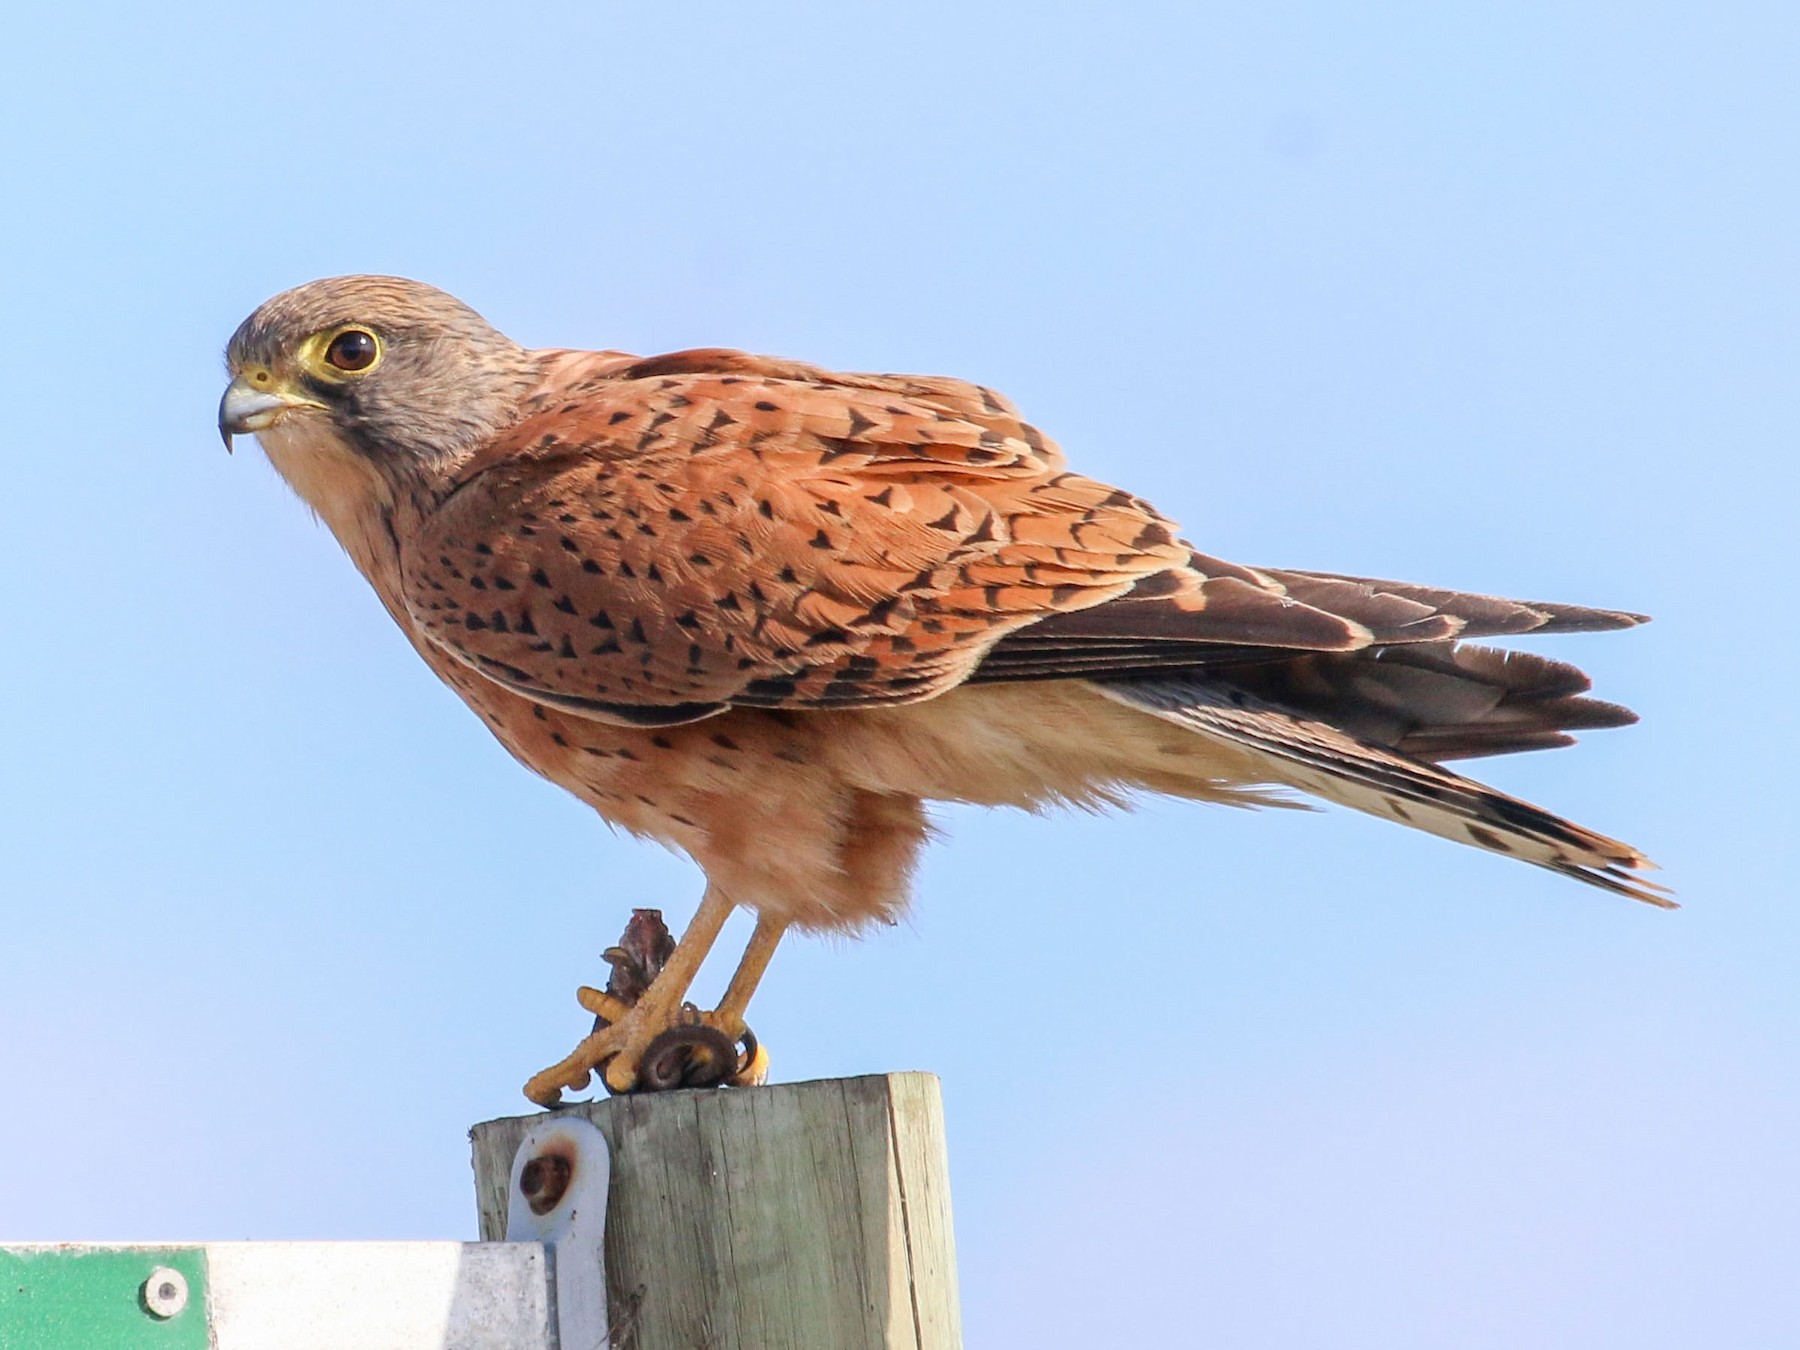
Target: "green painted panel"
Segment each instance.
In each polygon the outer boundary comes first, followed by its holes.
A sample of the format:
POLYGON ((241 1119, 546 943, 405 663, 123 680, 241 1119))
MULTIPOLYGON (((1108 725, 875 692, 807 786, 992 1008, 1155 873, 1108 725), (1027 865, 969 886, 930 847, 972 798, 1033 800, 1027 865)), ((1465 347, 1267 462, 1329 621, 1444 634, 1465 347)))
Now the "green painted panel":
POLYGON ((204 1249, 197 1247, 98 1247, 62 1246, 0 1248, 0 1350, 206 1350, 209 1344, 206 1308, 204 1249), (177 1270, 188 1280, 186 1307, 165 1320, 146 1309, 141 1292, 151 1272, 160 1266, 177 1270))

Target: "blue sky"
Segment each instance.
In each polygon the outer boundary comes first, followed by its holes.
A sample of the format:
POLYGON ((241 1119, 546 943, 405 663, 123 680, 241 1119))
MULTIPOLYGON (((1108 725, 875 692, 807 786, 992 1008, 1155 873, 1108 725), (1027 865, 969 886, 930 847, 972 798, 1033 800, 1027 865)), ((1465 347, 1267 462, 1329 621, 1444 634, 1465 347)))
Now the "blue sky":
POLYGON ((41 1238, 472 1236, 465 1127, 526 1108, 517 1085, 583 1029, 570 995, 635 904, 688 913, 700 878, 519 770, 414 657, 348 564, 250 446, 228 460, 212 428, 224 338, 267 294, 320 274, 391 270, 446 286, 527 344, 657 349, 726 344, 853 368, 953 372, 1002 387, 1088 471, 1147 494, 1215 555, 1648 611, 1649 629, 1533 644, 1584 663, 1644 724, 1486 769, 1493 782, 1646 847, 1688 907, 1670 916, 1347 812, 1246 814, 1153 802, 1131 817, 1034 819, 948 810, 910 923, 862 943, 797 941, 781 952, 751 1018, 785 1079, 926 1067, 944 1078, 969 1343, 994 1346, 1777 1347, 1798 1341, 1800 917, 1792 896, 1795 626, 1787 616, 1800 360, 1800 11, 1778 4, 625 6, 589 2, 500 19, 491 6, 38 8, 12 17, 1 52, 0 391, 6 402, 6 749, 0 753, 0 1237, 41 1238))

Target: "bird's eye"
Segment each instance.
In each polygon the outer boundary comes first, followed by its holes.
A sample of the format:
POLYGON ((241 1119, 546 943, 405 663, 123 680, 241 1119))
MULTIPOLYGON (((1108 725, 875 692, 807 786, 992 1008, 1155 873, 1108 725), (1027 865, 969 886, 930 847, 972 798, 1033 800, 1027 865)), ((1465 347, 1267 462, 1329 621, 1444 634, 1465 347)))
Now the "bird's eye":
POLYGON ((344 330, 331 339, 323 357, 329 365, 341 371, 354 373, 366 370, 374 364, 379 354, 379 345, 374 335, 365 330, 352 328, 344 330))

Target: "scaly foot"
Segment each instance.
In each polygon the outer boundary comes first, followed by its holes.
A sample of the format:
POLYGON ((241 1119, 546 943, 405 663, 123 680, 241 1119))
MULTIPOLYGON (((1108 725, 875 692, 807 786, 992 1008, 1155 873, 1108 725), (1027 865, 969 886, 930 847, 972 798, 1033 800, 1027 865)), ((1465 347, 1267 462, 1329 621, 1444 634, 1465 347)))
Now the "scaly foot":
POLYGON ((603 1023, 560 1062, 530 1079, 525 1094, 536 1103, 551 1108, 560 1102, 562 1089, 582 1090, 597 1070, 609 1092, 656 1091, 680 1087, 745 1086, 760 1082, 766 1074, 768 1057, 740 1018, 718 1012, 702 1013, 686 1002, 671 1008, 654 994, 631 1006, 602 991, 583 987, 576 998, 603 1023))
POLYGON ((721 895, 709 890, 681 943, 672 945, 656 911, 637 910, 619 946, 605 953, 614 968, 607 992, 583 987, 576 997, 596 1018, 595 1029, 563 1060, 533 1077, 524 1088, 528 1098, 549 1108, 559 1104, 563 1089, 583 1090, 598 1070, 608 1090, 617 1093, 720 1085, 747 1086, 763 1081, 769 1060, 744 1023, 742 1012, 785 926, 761 921, 719 1010, 704 1014, 685 1001, 686 991, 733 905, 721 895))

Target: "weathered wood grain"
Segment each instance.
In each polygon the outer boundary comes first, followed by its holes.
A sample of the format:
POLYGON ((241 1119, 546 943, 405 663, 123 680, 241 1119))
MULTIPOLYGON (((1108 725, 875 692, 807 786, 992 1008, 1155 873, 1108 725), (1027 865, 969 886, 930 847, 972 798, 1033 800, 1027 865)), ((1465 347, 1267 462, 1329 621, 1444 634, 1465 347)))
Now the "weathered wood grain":
MULTIPOLYGON (((958 1350, 961 1340, 944 1132, 938 1083, 929 1073, 903 1073, 742 1089, 676 1092, 602 1100, 566 1108, 594 1120, 613 1149, 613 1178, 607 1218, 606 1263, 619 1350, 958 1350)), ((471 1130, 482 1239, 504 1236, 510 1163, 526 1127, 541 1115, 487 1121, 471 1130)))

